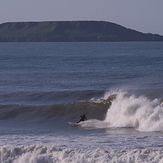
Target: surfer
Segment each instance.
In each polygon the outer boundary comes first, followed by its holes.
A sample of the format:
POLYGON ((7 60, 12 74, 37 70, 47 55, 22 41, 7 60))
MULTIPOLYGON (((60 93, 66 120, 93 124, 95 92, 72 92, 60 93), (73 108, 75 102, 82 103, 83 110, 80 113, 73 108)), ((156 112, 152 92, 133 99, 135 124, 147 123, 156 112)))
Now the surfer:
POLYGON ((81 119, 76 123, 80 123, 79 122, 87 120, 87 118, 85 114, 78 117, 81 119))

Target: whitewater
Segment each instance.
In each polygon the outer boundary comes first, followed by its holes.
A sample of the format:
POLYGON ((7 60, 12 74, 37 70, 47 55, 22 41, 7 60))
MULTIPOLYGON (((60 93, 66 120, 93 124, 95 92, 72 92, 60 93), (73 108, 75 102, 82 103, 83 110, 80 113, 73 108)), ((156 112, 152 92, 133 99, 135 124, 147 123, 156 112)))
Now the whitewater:
POLYGON ((0 43, 0 145, 0 163, 65 163, 69 162, 78 163, 143 163, 163 163, 163 158, 163 73, 163 58, 162 53, 163 47, 161 42, 136 42, 122 43, 117 43, 0 43), (76 122, 79 120, 78 115, 86 114, 88 120, 80 123, 79 127, 71 127, 67 122, 76 122))

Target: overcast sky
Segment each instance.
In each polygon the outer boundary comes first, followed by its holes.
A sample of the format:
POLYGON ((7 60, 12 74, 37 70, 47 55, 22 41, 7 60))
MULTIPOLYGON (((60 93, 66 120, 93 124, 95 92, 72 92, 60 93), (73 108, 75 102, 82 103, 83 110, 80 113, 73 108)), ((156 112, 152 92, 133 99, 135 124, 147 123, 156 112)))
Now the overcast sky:
POLYGON ((163 0, 0 0, 0 23, 10 22, 31 21, 47 21, 80 20, 88 20, 107 21, 111 22, 133 29, 143 32, 148 33, 155 33, 163 35, 163 0))

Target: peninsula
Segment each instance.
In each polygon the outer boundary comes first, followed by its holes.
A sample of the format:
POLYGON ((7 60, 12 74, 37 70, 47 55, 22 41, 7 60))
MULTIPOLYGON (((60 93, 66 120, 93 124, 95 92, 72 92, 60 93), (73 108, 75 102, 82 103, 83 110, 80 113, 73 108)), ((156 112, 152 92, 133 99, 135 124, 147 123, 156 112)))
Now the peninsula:
POLYGON ((12 22, 0 24, 0 42, 99 42, 106 41, 104 42, 119 41, 163 41, 163 36, 157 34, 145 33, 140 32, 135 30, 129 29, 120 25, 118 25, 114 23, 102 21, 50 21, 48 22, 12 22))

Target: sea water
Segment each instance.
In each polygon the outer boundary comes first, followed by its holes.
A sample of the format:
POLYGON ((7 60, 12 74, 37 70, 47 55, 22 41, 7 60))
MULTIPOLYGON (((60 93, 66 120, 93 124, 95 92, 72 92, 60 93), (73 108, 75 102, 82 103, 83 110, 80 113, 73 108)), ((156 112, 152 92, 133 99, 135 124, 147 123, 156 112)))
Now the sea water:
POLYGON ((163 42, 114 42, 110 43, 104 42, 75 43, 0 43, 0 163, 36 163, 71 162, 75 163, 96 162, 104 163, 109 162, 123 163, 142 162, 163 163, 163 42), (79 127, 71 127, 67 122, 78 122, 78 115, 86 114, 88 120, 80 123, 79 127))

